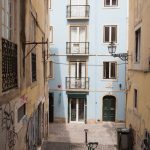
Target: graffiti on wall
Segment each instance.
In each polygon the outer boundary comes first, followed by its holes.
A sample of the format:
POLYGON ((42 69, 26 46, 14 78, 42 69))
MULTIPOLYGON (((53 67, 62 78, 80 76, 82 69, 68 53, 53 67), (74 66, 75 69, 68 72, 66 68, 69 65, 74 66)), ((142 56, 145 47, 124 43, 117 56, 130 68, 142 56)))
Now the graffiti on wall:
POLYGON ((10 150, 14 150, 15 144, 16 146, 16 141, 18 137, 17 133, 15 132, 14 121, 14 112, 11 107, 10 103, 5 104, 3 107, 0 108, 2 113, 1 112, 2 116, 1 117, 2 121, 1 119, 1 124, 2 132, 5 132, 6 133, 5 138, 6 136, 5 143, 5 150, 8 148, 10 150))
POLYGON ((38 145, 41 145, 42 139, 42 134, 43 130, 42 125, 43 120, 41 119, 45 119, 42 116, 42 108, 40 103, 38 107, 31 116, 28 121, 26 135, 26 146, 27 150, 36 150, 38 145))
POLYGON ((38 131, 37 133, 38 128, 37 123, 38 125, 37 116, 37 111, 33 113, 31 117, 30 117, 27 125, 26 140, 26 146, 27 150, 36 150, 37 148, 37 143, 38 131))

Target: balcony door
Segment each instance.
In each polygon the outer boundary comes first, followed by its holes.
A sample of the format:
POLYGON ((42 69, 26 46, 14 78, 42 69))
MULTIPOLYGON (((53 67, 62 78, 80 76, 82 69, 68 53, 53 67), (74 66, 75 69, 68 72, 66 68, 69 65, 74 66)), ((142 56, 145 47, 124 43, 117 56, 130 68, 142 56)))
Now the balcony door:
POLYGON ((86 10, 87 0, 70 0, 71 8, 71 16, 76 18, 77 17, 81 18, 86 16, 85 12, 86 14, 86 10))
POLYGON ((71 62, 70 65, 70 72, 71 88, 85 88, 85 84, 86 70, 86 63, 84 62, 71 62))
POLYGON ((70 27, 70 41, 72 45, 71 44, 71 49, 72 53, 84 53, 85 55, 86 46, 85 48, 86 43, 85 45, 86 39, 86 27, 84 26, 80 26, 76 27, 78 26, 72 26, 74 27, 70 27))
POLYGON ((69 111, 70 113, 69 114, 70 122, 84 122, 85 120, 85 113, 86 115, 85 110, 85 99, 83 99, 73 98, 69 100, 69 111))

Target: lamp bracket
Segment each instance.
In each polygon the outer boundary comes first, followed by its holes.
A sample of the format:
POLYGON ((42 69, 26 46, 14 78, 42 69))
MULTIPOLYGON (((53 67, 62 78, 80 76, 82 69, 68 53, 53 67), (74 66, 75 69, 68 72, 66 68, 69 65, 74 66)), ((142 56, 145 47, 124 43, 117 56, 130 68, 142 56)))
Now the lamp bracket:
POLYGON ((116 54, 112 54, 113 57, 119 57, 121 60, 126 61, 128 60, 128 53, 120 53, 116 54))

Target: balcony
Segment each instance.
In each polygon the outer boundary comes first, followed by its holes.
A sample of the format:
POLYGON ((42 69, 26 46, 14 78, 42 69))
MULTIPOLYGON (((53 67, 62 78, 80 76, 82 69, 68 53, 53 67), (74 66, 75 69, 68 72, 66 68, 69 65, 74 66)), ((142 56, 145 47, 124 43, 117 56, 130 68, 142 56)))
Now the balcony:
POLYGON ((90 6, 88 5, 68 5, 67 8, 67 19, 89 19, 89 14, 90 6))
POLYGON ((79 78, 75 77, 66 77, 66 89, 72 91, 88 91, 89 89, 89 78, 87 77, 83 77, 79 78))
POLYGON ((87 56, 89 53, 89 42, 67 42, 66 45, 66 54, 68 55, 72 55, 70 56, 75 55, 80 56, 78 55, 87 56))

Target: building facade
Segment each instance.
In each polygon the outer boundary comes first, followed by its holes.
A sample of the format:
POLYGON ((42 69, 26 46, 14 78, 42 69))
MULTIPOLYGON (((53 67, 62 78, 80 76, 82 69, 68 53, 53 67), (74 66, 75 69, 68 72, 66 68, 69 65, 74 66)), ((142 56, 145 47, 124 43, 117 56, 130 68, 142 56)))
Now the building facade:
POLYGON ((150 21, 149 17, 150 9, 149 10, 150 5, 150 1, 138 0, 139 1, 130 0, 129 5, 129 53, 128 74, 127 81, 128 85, 127 104, 127 110, 126 114, 127 118, 127 126, 131 125, 134 130, 134 139, 135 149, 137 150, 150 149, 150 121, 149 117, 150 111, 149 91, 150 85, 150 45, 149 41, 150 35, 150 30, 149 25, 150 27, 150 21))
POLYGON ((5 150, 30 150, 35 149, 41 145, 42 141, 48 137, 48 93, 47 66, 48 65, 47 61, 48 53, 47 46, 49 35, 49 1, 47 0, 1 0, 0 3, 0 149, 5 150))
POLYGON ((49 83, 49 104, 50 109, 49 116, 49 121, 52 122, 87 123, 96 123, 104 121, 125 122, 125 117, 126 93, 125 86, 125 63, 118 58, 112 57, 108 52, 108 45, 113 41, 117 46, 117 53, 126 52, 127 50, 127 1, 117 0, 65 0, 58 1, 52 0, 51 3, 51 34, 53 37, 51 44, 50 52, 51 64, 53 67, 49 83))

